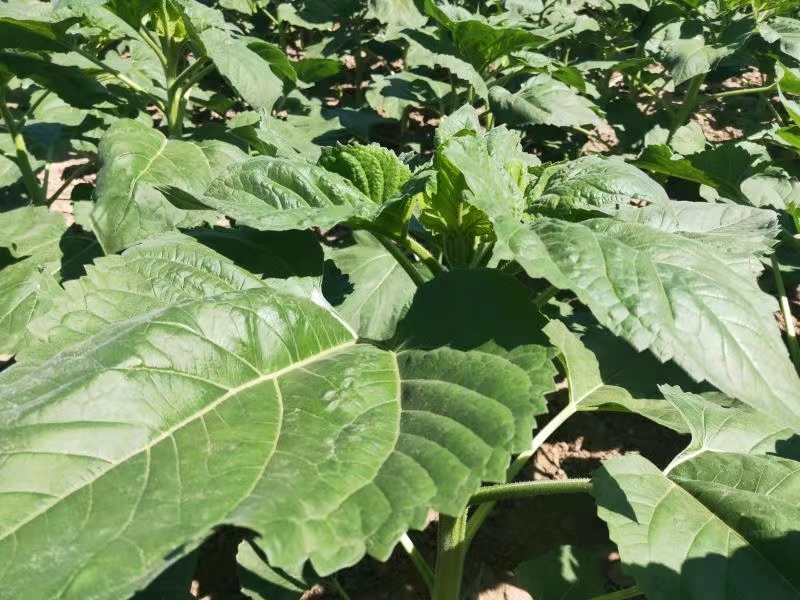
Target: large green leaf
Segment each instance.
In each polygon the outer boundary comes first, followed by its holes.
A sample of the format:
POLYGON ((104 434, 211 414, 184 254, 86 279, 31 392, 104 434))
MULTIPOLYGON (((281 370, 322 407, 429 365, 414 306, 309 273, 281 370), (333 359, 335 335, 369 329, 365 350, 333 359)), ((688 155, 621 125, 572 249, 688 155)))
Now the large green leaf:
POLYGON ((659 231, 637 223, 619 223, 609 219, 595 219, 581 223, 570 223, 542 217, 527 226, 514 218, 499 218, 496 223, 500 256, 514 259, 533 277, 545 278, 558 288, 571 290, 589 307, 600 322, 614 333, 626 339, 638 350, 650 349, 661 361, 673 360, 697 380, 707 380, 727 394, 740 399, 758 409, 779 416, 795 429, 800 428, 800 381, 790 361, 772 316, 776 302, 758 289, 750 274, 743 274, 729 266, 726 259, 707 245, 680 235, 659 231))
POLYGON ((694 202, 671 201, 639 208, 628 205, 622 205, 606 211, 619 220, 644 224, 661 231, 679 233, 683 236, 711 246, 727 258, 730 265, 741 265, 745 272, 760 273, 763 267, 760 259, 772 252, 778 231, 777 217, 774 211, 737 205, 694 202))
POLYGON ((425 12, 436 19, 451 35, 457 54, 470 63, 479 71, 483 71, 494 61, 515 51, 534 47, 547 40, 523 29, 512 27, 495 26, 480 20, 468 18, 464 20, 452 19, 431 0, 425 0, 424 6, 425 12))
POLYGON ((662 385, 661 390, 664 396, 675 408, 684 420, 692 436, 691 444, 673 461, 674 465, 708 452, 729 452, 749 454, 775 454, 800 461, 800 437, 790 428, 771 415, 756 411, 748 406, 729 400, 727 405, 709 401, 701 396, 684 392, 680 388, 662 385))
POLYGON ((649 600, 678 600, 700 598, 704 600, 797 600, 800 596, 800 582, 794 558, 800 550, 798 498, 800 494, 800 464, 782 458, 725 453, 704 455, 680 466, 667 477, 644 458, 632 455, 606 461, 593 477, 593 493, 597 499, 599 516, 608 523, 611 537, 618 546, 624 567, 635 579, 649 600))
POLYGON ((592 110, 593 102, 581 96, 570 87, 546 74, 538 74, 527 80, 518 91, 513 93, 500 86, 494 86, 488 91, 492 109, 500 120, 516 126, 544 124, 564 127, 599 123, 600 119, 592 110))
MULTIPOLYGON (((49 15, 39 13, 40 19, 36 19, 34 14, 30 20, 5 16, 8 11, 4 10, 0 15, 0 49, 24 49, 30 51, 41 51, 62 52, 69 51, 70 41, 65 32, 76 22, 73 18, 56 22, 49 22, 49 15)), ((49 12, 48 6, 44 11, 49 12)))
POLYGON ((378 205, 343 177, 322 167, 298 160, 259 156, 234 165, 212 182, 198 198, 182 196, 171 198, 173 202, 188 207, 213 210, 233 218, 239 223, 265 230, 303 229, 313 226, 328 228, 354 218, 370 218, 377 213, 378 205))
POLYGON ((779 41, 781 50, 796 60, 800 60, 800 20, 792 18, 778 16, 766 22, 759 24, 759 31, 761 35, 766 41, 771 43, 779 41))
POLYGON ((663 60, 666 66, 670 69, 675 85, 679 85, 695 77, 709 72, 721 60, 732 53, 733 49, 725 46, 719 46, 707 45, 701 36, 691 38, 670 40, 663 45, 663 60))
POLYGON ((97 202, 91 217, 94 230, 105 251, 111 253, 154 234, 172 230, 180 226, 192 226, 213 218, 211 213, 188 213, 172 206, 154 186, 159 185, 172 185, 190 192, 201 192, 216 174, 231 163, 246 157, 241 151, 221 142, 211 141, 198 143, 167 139, 159 132, 140 122, 124 119, 116 122, 110 127, 100 144, 100 156, 103 166, 99 174, 96 195, 97 202), (220 146, 225 146, 226 152, 220 152, 220 146))
POLYGON ((209 28, 198 34, 207 54, 213 61, 218 70, 231 84, 243 99, 255 107, 270 110, 275 102, 282 94, 282 82, 272 71, 268 62, 257 53, 249 48, 247 40, 234 38, 226 31, 216 28, 209 28))
POLYGON ((113 99, 91 74, 75 66, 65 66, 45 59, 38 55, 9 52, 0 52, 0 68, 4 68, 20 78, 30 78, 42 87, 51 91, 66 102, 76 107, 89 108, 99 103, 113 99))
POLYGON ((529 192, 527 199, 530 209, 536 210, 537 204, 543 204, 550 208, 563 209, 591 209, 635 203, 648 202, 661 204, 668 201, 668 197, 660 185, 640 170, 619 159, 596 156, 587 156, 568 162, 549 166, 542 170, 536 183, 529 192))
POLYGON ((449 52, 450 48, 439 40, 420 31, 404 30, 404 36, 409 43, 409 47, 406 58, 408 68, 425 67, 433 68, 438 67, 445 68, 460 80, 468 83, 480 98, 488 99, 488 88, 483 78, 472 64, 453 55, 449 52))
POLYGON ((410 305, 417 287, 392 254, 388 252, 376 238, 367 232, 356 232, 354 236, 357 243, 343 248, 332 248, 327 251, 327 255, 347 278, 352 290, 341 303, 336 305, 338 311, 361 337, 374 340, 385 340, 393 335, 398 322, 410 305))
POLYGON ((630 394, 624 389, 617 386, 608 385, 603 382, 596 358, 562 322, 554 320, 549 322, 544 330, 553 345, 561 351, 562 359, 567 374, 569 395, 569 404, 572 410, 615 404, 626 405, 631 401, 630 394))
MULTIPOLYGON (((532 416, 548 412, 543 396, 554 389, 553 378, 556 372, 552 360, 554 352, 542 330, 545 319, 532 304, 527 290, 517 280, 496 270, 482 269, 452 271, 436 277, 420 286, 407 313, 398 325, 393 347, 400 348, 432 349, 444 346, 464 351, 477 350, 506 358, 524 370, 530 379, 531 387, 527 398, 519 398, 532 416)), ((530 442, 529 417, 518 420, 517 443, 523 447, 530 442)))
POLYGON ((601 546, 571 546, 567 545, 555 548, 535 558, 521 563, 515 570, 518 585, 532 595, 535 600, 583 600, 600 596, 606 591, 609 549, 601 546))
POLYGON ((49 310, 63 299, 63 291, 59 284, 62 279, 79 276, 84 264, 100 253, 96 243, 90 236, 76 232, 67 232, 66 222, 61 214, 51 212, 43 207, 23 207, 0 214, 0 248, 5 248, 15 262, 4 266, 0 262, 0 354, 15 354, 24 348, 30 339, 29 324, 49 310))
POLYGON ((295 572, 308 557, 322 575, 357 562, 366 551, 385 560, 406 528, 424 526, 429 505, 451 516, 459 513, 482 480, 503 481, 510 453, 521 449, 515 433, 528 416, 529 375, 509 361, 491 353, 448 349, 388 351, 357 343, 354 334, 335 313, 306 297, 278 290, 186 238, 166 237, 97 261, 86 278, 66 286, 70 299, 37 324, 42 343, 32 347, 0 378, 0 483, 0 582, 9 597, 117 599, 132 594, 220 523, 231 523, 258 532, 269 563, 295 572))

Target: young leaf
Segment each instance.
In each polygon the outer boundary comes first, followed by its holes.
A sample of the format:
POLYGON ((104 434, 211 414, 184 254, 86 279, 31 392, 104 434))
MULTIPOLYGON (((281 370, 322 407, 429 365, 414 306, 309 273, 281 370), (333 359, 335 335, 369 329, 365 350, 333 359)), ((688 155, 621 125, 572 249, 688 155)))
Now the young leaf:
POLYGON ((329 171, 337 173, 348 180, 375 203, 382 204, 396 195, 411 175, 409 168, 392 152, 376 144, 366 146, 356 145, 339 145, 332 147, 323 148, 318 164, 329 171))
POLYGON ((668 478, 643 457, 630 455, 605 461, 593 477, 593 491, 598 503, 598 515, 608 523, 612 540, 617 544, 625 568, 650 600, 673 600, 677 598, 700 598, 712 600, 759 600, 766 597, 777 600, 797 600, 800 596, 800 582, 792 558, 800 549, 796 532, 800 522, 800 511, 797 507, 799 477, 798 463, 781 458, 727 454, 709 454, 681 466, 668 478))
POLYGON ((778 415, 794 428, 800 427, 800 409, 793 399, 800 395, 800 383, 772 318, 773 300, 759 290, 750 276, 739 273, 727 265, 725 259, 706 245, 679 235, 659 231, 643 225, 602 219, 573 223, 541 218, 526 226, 511 218, 499 220, 496 225, 500 256, 516 259, 531 277, 544 277, 558 288, 571 290, 589 307, 600 322, 615 334, 625 338, 638 350, 650 349, 661 361, 673 360, 697 380, 707 380, 724 392, 768 413, 778 415))

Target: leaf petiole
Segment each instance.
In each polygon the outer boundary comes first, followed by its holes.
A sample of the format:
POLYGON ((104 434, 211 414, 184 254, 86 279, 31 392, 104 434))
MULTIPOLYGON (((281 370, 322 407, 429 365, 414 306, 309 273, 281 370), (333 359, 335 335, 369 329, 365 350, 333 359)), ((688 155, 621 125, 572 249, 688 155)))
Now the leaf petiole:
POLYGON ((511 483, 481 487, 470 499, 469 504, 480 504, 518 498, 526 498, 543 495, 553 495, 575 493, 590 493, 592 488, 591 480, 587 478, 576 478, 578 479, 530 481, 511 483))
POLYGON ((40 205, 45 203, 44 191, 32 168, 24 138, 20 129, 19 125, 11 113, 6 100, 5 91, 0 90, 0 113, 12 138, 15 147, 16 153, 14 160, 22 175, 24 184, 33 204, 40 205))
POLYGON ((780 267, 774 253, 771 258, 771 265, 777 289, 780 308, 786 331, 786 338, 791 358, 796 370, 800 371, 800 346, 798 343, 795 325, 782 276, 780 272, 780 267))
POLYGON ((642 595, 642 592, 638 586, 634 586, 627 588, 592 598, 591 600, 628 600, 642 595))
POLYGON ((423 580, 431 596, 434 594, 434 572, 414 544, 407 533, 402 536, 400 542, 410 560, 423 580))

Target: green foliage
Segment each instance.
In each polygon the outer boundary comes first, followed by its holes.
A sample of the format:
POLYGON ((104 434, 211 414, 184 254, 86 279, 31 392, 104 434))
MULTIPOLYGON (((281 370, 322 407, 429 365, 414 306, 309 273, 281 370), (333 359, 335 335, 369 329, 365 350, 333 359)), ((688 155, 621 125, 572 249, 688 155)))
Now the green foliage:
MULTIPOLYGON (((0 598, 108 600, 186 597, 210 545, 224 547, 243 591, 254 598, 299 598, 304 589, 369 556, 384 562, 401 542, 437 600, 458 600, 466 551, 496 501, 542 494, 591 492, 612 546, 559 546, 519 565, 519 582, 537 598, 633 597, 640 592, 650 600, 800 598, 797 569, 800 354, 793 313, 800 277, 800 9, 782 0, 459 1, 261 0, 0 0, 0 598), (605 461, 589 480, 512 482, 545 441, 577 412, 635 413, 688 438, 685 449, 657 465, 634 453, 605 461), (426 526, 430 510, 439 512, 442 533, 434 572, 405 534, 426 526), (637 587, 615 592, 603 561, 614 544, 637 587)), ((634 430, 625 448, 648 448, 634 430)))

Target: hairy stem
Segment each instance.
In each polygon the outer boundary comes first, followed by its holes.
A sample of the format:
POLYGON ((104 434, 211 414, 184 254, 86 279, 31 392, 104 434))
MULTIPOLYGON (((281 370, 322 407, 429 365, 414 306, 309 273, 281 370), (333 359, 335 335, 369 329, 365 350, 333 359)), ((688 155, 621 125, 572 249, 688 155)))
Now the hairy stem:
POLYGON ((536 307, 541 309, 552 298, 558 293, 559 289, 554 286, 550 285, 535 296, 533 302, 536 307))
POLYGON ((638 597, 643 594, 638 586, 633 586, 628 588, 627 588, 592 598, 591 600, 626 600, 638 597))
POLYGON ((434 594, 434 573, 428 563, 415 546, 408 534, 404 534, 400 541, 410 560, 423 580, 431 596, 434 594))
POLYGON ((417 287, 423 285, 426 281, 424 277, 404 253, 402 249, 397 246, 391 239, 384 235, 373 231, 372 233, 389 253, 391 254, 413 281, 417 287))
POLYGON ((703 96, 703 99, 719 99, 745 95, 766 93, 775 90, 778 84, 773 83, 773 84, 766 86, 728 90, 703 96))
MULTIPOLYGON (((506 480, 511 482, 528 461, 538 450, 541 446, 563 423, 576 412, 576 404, 570 403, 563 409, 546 425, 533 438, 530 449, 518 455, 508 468, 506 480)), ((466 540, 468 544, 472 541, 480 528, 491 513, 496 503, 491 500, 480 504, 471 517, 468 524, 466 534, 466 540)))
POLYGON ((11 113, 6 100, 5 91, 0 90, 0 112, 15 146, 15 157, 14 161, 22 174, 24 185, 33 204, 40 205, 45 204, 45 192, 42 187, 32 168, 24 138, 18 124, 11 113))
POLYGON ((467 520, 467 514, 466 509, 459 517, 440 515, 438 526, 438 548, 434 587, 432 600, 460 600, 460 593, 464 566, 468 545, 465 539, 467 520))
POLYGON ((578 493, 590 493, 592 488, 591 480, 587 478, 580 478, 567 480, 551 480, 518 482, 482 487, 470 498, 469 504, 479 504, 521 498, 526 498, 543 495, 552 495, 578 493))
POLYGON ((688 88, 682 104, 679 109, 672 123, 667 141, 669 145, 678 128, 685 124, 698 102, 701 88, 705 80, 705 74, 701 74, 694 77, 689 80, 688 88))
POLYGON ((771 258, 771 264, 778 294, 779 303, 786 331, 786 337, 790 355, 796 370, 800 371, 800 345, 798 345, 798 341, 790 304, 780 270, 779 264, 774 253, 771 258))
POLYGON ((410 250, 416 254, 425 265, 430 269, 434 276, 441 275, 445 270, 432 254, 421 244, 408 235, 404 241, 408 248, 410 250))
POLYGON ((161 47, 158 42, 145 27, 141 27, 138 32, 142 40, 157 56, 162 66, 166 67, 167 60, 161 47))

